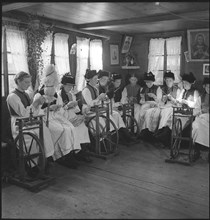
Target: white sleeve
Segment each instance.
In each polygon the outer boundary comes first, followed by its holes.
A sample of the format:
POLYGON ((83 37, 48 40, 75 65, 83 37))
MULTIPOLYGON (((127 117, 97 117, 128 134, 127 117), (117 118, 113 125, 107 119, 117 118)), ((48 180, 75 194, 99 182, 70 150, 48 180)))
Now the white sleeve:
POLYGON ((19 117, 28 117, 30 113, 30 109, 32 108, 32 111, 35 113, 37 109, 34 108, 33 105, 27 106, 26 109, 21 101, 21 99, 16 94, 12 93, 7 97, 7 104, 17 113, 19 117))
POLYGON ((62 105, 63 107, 63 101, 60 95, 57 93, 58 96, 56 100, 56 104, 58 105, 62 105))
POLYGON ((187 100, 188 106, 192 108, 198 108, 199 100, 198 102, 199 96, 199 94, 197 90, 195 90, 194 93, 194 101, 191 101, 187 100))
POLYGON ((119 101, 123 104, 127 103, 128 102, 127 99, 127 91, 126 87, 125 87, 122 92, 122 94, 121 101, 119 101))
POLYGON ((182 90, 178 89, 177 91, 177 95, 176 100, 180 102, 182 99, 183 94, 185 90, 183 88, 182 90))
POLYGON ((88 88, 84 88, 82 91, 82 95, 87 104, 87 105, 91 106, 95 106, 93 105, 99 100, 97 99, 93 100, 91 94, 90 90, 88 88))

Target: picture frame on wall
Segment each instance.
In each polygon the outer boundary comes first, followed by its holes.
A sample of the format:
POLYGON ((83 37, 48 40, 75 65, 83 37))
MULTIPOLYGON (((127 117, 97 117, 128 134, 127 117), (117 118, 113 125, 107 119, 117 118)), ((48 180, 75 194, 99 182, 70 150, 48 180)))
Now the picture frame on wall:
POLYGON ((131 36, 125 35, 124 39, 123 40, 121 52, 123 54, 128 53, 130 49, 133 39, 133 36, 131 36))
POLYGON ((188 44, 189 57, 190 61, 209 61, 209 29, 197 29, 195 30, 187 30, 188 44))
POLYGON ((110 44, 110 65, 119 65, 119 45, 117 44, 110 44))
POLYGON ((209 77, 209 64, 203 64, 203 75, 208 75, 209 77))

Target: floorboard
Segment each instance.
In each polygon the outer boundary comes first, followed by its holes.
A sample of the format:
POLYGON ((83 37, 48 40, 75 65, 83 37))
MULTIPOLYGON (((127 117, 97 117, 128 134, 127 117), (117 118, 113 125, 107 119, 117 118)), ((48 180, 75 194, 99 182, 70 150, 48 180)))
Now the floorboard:
POLYGON ((120 154, 109 160, 105 160, 97 158, 93 158, 94 162, 91 164, 81 163, 78 169, 74 170, 63 167, 55 163, 51 171, 51 175, 57 178, 55 183, 47 188, 37 193, 33 193, 25 189, 12 185, 8 185, 2 189, 2 218, 25 218, 72 219, 79 219, 113 218, 117 219, 121 218, 126 219, 164 219, 175 218, 196 219, 209 218, 209 164, 205 158, 200 160, 191 166, 187 166, 176 164, 165 163, 165 159, 169 157, 169 150, 143 142, 140 143, 129 147, 124 146, 120 146, 120 154))

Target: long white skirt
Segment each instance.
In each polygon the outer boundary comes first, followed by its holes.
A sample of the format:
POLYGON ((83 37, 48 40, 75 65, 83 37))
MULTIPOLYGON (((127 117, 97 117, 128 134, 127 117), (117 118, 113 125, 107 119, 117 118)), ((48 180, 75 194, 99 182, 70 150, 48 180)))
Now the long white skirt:
MULTIPOLYGON (((49 114, 49 126, 48 126, 52 136, 55 151, 53 156, 54 160, 56 160, 65 155, 69 153, 73 150, 77 152, 81 151, 80 141, 76 130, 72 124, 71 122, 70 122, 65 118, 63 116, 59 111, 57 112, 50 111, 49 114)), ((46 120, 46 115, 45 117, 45 122, 46 120)))
POLYGON ((158 129, 160 129, 166 126, 168 126, 171 130, 172 128, 172 124, 173 112, 173 108, 171 107, 165 107, 167 108, 162 108, 160 114, 160 118, 159 125, 158 129))
POLYGON ((82 143, 90 143, 89 132, 88 134, 88 129, 83 120, 80 120, 80 116, 83 117, 80 115, 76 115, 73 108, 68 110, 64 110, 61 112, 65 118, 71 122, 73 124, 75 132, 75 139, 79 141, 80 145, 82 143))
POLYGON ((160 113, 160 108, 158 107, 153 107, 157 105, 156 104, 155 102, 149 102, 142 104, 141 109, 140 107, 138 118, 138 122, 137 120, 139 127, 140 131, 146 128, 153 132, 157 129, 159 121, 160 113))
POLYGON ((195 120, 192 125, 192 134, 193 142, 194 142, 198 143, 207 147, 209 147, 209 114, 207 113, 203 114, 200 114, 202 115, 196 117, 195 120))

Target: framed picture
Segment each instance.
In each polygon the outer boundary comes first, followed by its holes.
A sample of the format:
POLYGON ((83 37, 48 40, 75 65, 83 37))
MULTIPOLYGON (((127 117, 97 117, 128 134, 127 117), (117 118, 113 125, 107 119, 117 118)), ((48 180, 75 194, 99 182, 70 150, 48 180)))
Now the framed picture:
POLYGON ((203 64, 203 75, 209 75, 209 64, 203 64))
POLYGON ((113 65, 119 65, 119 48, 118 44, 110 44, 110 64, 113 65))
POLYGON ((188 43, 188 48, 190 61, 209 61, 209 29, 199 29, 195 30, 189 30, 187 31, 188 43))
POLYGON ((121 52, 122 54, 130 52, 129 51, 133 40, 133 36, 130 36, 126 35, 123 40, 123 42, 121 52))

